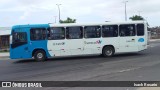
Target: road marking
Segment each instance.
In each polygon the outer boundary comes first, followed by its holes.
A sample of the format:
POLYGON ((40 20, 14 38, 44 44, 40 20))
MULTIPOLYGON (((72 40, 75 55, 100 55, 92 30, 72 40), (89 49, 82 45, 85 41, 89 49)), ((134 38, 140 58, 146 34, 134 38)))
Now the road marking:
POLYGON ((136 70, 141 68, 142 67, 139 67, 135 68, 127 69, 119 71, 117 72, 119 73, 127 72, 131 71, 136 70))

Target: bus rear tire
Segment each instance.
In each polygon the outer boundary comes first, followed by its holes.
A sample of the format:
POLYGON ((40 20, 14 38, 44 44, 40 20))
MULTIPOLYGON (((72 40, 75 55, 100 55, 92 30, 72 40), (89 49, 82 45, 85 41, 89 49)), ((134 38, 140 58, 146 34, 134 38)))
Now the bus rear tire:
POLYGON ((46 55, 44 51, 42 50, 37 50, 34 54, 34 59, 39 62, 41 61, 45 61, 46 57, 46 55))
POLYGON ((107 46, 103 48, 102 55, 105 57, 112 57, 113 56, 115 52, 114 48, 110 46, 107 46))

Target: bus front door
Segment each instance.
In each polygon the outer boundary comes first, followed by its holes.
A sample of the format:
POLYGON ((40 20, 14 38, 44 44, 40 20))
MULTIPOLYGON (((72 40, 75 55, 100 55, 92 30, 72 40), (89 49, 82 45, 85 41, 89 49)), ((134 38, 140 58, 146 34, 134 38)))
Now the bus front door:
POLYGON ((132 52, 137 51, 138 47, 137 49, 136 42, 136 38, 134 37, 123 37, 119 38, 119 52, 132 52))
POLYGON ((138 50, 138 48, 136 44, 136 40, 137 42, 136 37, 136 33, 135 24, 128 24, 124 25, 120 25, 119 28, 119 36, 120 34, 119 41, 119 52, 133 52, 138 50))

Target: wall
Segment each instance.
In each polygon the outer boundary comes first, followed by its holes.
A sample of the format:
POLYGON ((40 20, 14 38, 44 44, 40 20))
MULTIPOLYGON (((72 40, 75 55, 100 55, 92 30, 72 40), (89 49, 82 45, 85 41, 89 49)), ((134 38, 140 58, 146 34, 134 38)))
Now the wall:
POLYGON ((9 41, 10 37, 11 29, 10 27, 0 27, 0 51, 5 50, 9 50, 9 43, 10 39, 9 41))

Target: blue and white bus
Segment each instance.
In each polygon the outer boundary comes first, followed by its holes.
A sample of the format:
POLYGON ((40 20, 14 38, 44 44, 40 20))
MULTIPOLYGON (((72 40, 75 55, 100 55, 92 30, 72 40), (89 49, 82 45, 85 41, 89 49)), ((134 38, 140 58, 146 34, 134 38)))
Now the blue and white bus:
POLYGON ((11 35, 10 54, 10 58, 13 59, 24 59, 33 58, 38 61, 42 61, 52 57, 63 56, 81 55, 92 54, 100 54, 106 57, 110 57, 114 55, 116 53, 137 52, 147 49, 147 43, 148 39, 147 30, 147 22, 143 21, 132 21, 128 22, 110 22, 100 23, 76 24, 78 23, 70 24, 52 24, 22 25, 17 25, 12 27, 11 35))

